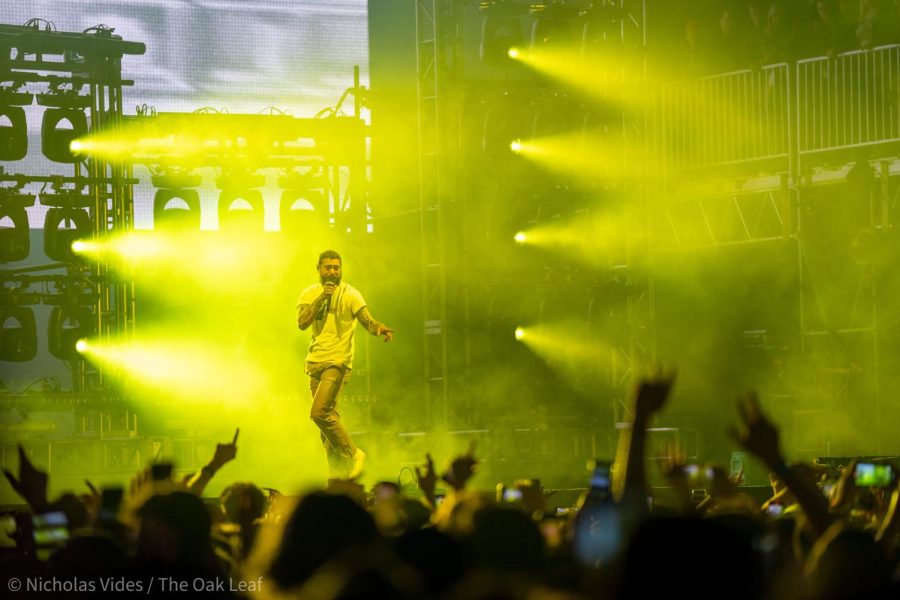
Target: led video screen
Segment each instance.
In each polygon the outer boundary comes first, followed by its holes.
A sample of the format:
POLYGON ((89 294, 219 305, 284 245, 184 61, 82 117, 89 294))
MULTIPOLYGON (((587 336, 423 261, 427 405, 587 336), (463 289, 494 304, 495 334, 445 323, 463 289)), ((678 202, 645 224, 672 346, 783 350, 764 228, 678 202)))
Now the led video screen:
MULTIPOLYGON (((345 89, 353 85, 354 66, 359 66, 363 86, 368 80, 367 0, 115 0, 30 0, 5 3, 0 22, 17 26, 39 18, 39 26, 76 33, 101 24, 113 28, 115 35, 147 45, 145 55, 123 57, 122 77, 135 83, 123 91, 125 114, 135 114, 139 106, 147 105, 159 112, 189 112, 206 107, 235 114, 254 114, 274 108, 301 117, 312 117, 325 107, 334 106, 345 89)), ((41 123, 43 108, 34 103, 26 110, 29 132, 28 154, 23 160, 3 163, 6 172, 32 174, 71 174, 71 166, 50 162, 41 154, 41 123)), ((135 228, 151 228, 153 191, 148 170, 138 165, 134 173, 142 182, 135 188, 135 228)), ((204 185, 201 189, 205 229, 216 229, 214 174, 204 173, 204 185)), ((38 201, 28 212, 32 229, 42 228, 46 209, 38 201)), ((278 227, 269 217, 269 205, 277 191, 267 194, 266 229, 278 227)), ((41 184, 30 184, 24 192, 40 194, 41 184)), ((29 84, 29 90, 38 93, 45 91, 40 84, 29 84)))

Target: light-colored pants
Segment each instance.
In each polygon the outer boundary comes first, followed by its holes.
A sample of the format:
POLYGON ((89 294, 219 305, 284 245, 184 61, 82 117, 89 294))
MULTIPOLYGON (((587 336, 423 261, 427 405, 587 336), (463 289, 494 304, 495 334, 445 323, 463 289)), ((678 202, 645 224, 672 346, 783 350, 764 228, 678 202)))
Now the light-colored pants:
POLYGON ((310 390, 312 394, 311 420, 317 425, 331 470, 339 469, 341 464, 347 462, 353 455, 356 449, 337 411, 337 401, 340 391, 350 376, 350 368, 330 363, 306 363, 306 371, 310 378, 310 390))

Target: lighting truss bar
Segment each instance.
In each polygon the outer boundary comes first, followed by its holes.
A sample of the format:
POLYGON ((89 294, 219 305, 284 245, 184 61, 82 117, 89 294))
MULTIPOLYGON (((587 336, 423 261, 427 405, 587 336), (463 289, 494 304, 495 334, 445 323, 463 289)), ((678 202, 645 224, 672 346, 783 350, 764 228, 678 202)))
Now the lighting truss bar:
POLYGON ((29 26, 0 25, 0 71, 15 68, 55 71, 83 71, 87 66, 87 60, 106 59, 119 59, 125 55, 143 55, 146 51, 146 44, 127 41, 108 32, 84 33, 48 31, 29 26), (44 55, 61 55, 67 58, 58 62, 43 61, 40 57, 44 55), (78 58, 70 59, 66 53, 77 53, 78 58), (17 51, 13 57, 12 49, 17 51), (28 60, 32 55, 35 60, 28 60))
POLYGON ((137 178, 123 177, 112 177, 98 178, 79 176, 45 175, 34 175, 12 174, 0 173, 0 182, 10 181, 15 182, 19 187, 29 183, 36 183, 41 182, 53 184, 73 184, 77 186, 100 185, 132 185, 137 184, 141 181, 137 178))
MULTIPOLYGON (((10 277, 8 276, 40 271, 60 269, 69 266, 65 263, 51 263, 49 264, 20 267, 11 269, 4 269, 0 270, 0 280, 7 279, 22 279, 22 277, 10 277)), ((54 280, 59 277, 66 277, 64 276, 57 275, 55 276, 47 276, 34 279, 36 280, 47 281, 54 280)))
POLYGON ((139 140, 164 139, 172 135, 194 135, 204 143, 209 144, 187 159, 196 167, 219 166, 230 161, 244 161, 251 155, 259 168, 305 166, 322 164, 322 160, 336 166, 367 166, 365 143, 369 128, 359 117, 297 118, 287 115, 257 115, 214 113, 161 113, 151 116, 128 116, 122 118, 122 136, 128 136, 133 134, 138 142, 137 148, 128 158, 135 163, 178 166, 186 161, 177 143, 170 153, 166 148, 150 147, 140 150, 139 140), (245 140, 246 144, 239 144, 238 140, 245 140), (298 142, 311 142, 302 146, 298 142))
MULTIPOLYGON (((0 81, 13 81, 17 83, 44 83, 59 84, 70 83, 78 85, 105 85, 114 84, 124 86, 134 86, 134 80, 127 80, 119 79, 113 80, 105 75, 92 77, 81 74, 74 74, 70 76, 54 75, 48 75, 27 71, 0 67, 0 81)), ((62 63, 42 63, 28 68, 51 70, 41 65, 46 64, 59 66, 62 63)), ((71 70, 74 66, 70 65, 66 70, 71 70)))

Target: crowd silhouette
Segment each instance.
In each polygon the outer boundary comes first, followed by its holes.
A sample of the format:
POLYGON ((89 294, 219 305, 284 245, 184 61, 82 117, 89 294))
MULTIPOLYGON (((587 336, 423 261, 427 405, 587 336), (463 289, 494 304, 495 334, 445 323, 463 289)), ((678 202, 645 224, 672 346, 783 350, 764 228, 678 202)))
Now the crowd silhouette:
POLYGON ((657 374, 635 386, 631 426, 621 430, 616 456, 609 462, 598 460, 576 507, 548 510, 547 493, 536 480, 521 479, 513 486, 486 491, 469 488, 478 466, 476 448, 472 446, 438 470, 430 454, 416 471, 418 486, 414 492, 384 481, 367 490, 355 480, 329 480, 327 487, 290 496, 265 491, 252 482, 230 482, 215 503, 200 499, 206 485, 237 453, 237 432, 231 442, 218 445, 211 461, 200 471, 179 481, 172 480, 170 465, 156 465, 134 476, 128 490, 105 489, 47 499, 48 475, 33 465, 20 447, 19 472, 5 474, 28 508, 13 514, 15 547, 2 548, 3 587, 27 597, 54 593, 90 597, 102 592, 166 596, 177 593, 215 597, 286 598, 627 598, 669 597, 838 599, 900 597, 897 553, 900 530, 900 486, 888 463, 873 465, 854 462, 838 467, 785 462, 778 431, 752 393, 737 399, 737 424, 729 431, 736 442, 770 471, 771 497, 760 505, 741 485, 743 472, 730 473, 716 465, 688 465, 680 449, 672 446, 660 466, 668 485, 666 495, 648 485, 647 432, 656 414, 666 406, 675 377, 657 374))

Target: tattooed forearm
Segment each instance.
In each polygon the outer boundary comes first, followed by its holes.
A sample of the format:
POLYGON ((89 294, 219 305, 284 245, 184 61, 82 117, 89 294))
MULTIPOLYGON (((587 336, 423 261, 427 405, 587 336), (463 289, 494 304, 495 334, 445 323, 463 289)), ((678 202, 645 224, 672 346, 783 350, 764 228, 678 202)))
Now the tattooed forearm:
POLYGON ((298 327, 301 331, 307 329, 315 320, 318 313, 322 307, 322 305, 325 300, 325 296, 321 295, 311 304, 306 304, 298 306, 298 327))
POLYGON ((377 336, 382 326, 382 324, 375 320, 369 312, 367 307, 363 307, 357 314, 357 319, 370 334, 377 336))

